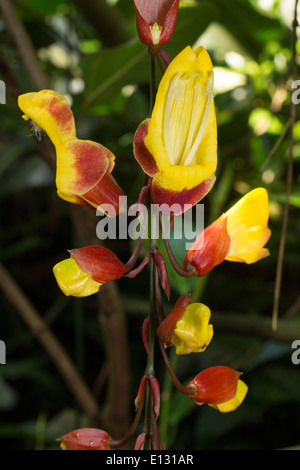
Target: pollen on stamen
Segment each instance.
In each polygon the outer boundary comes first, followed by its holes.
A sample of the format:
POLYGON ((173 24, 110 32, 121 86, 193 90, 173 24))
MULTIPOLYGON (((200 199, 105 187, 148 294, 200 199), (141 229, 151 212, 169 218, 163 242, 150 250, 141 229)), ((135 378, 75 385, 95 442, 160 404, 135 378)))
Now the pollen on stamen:
POLYGON ((43 132, 44 132, 42 128, 35 123, 34 121, 30 120, 29 119, 29 123, 31 130, 31 135, 35 136, 38 141, 40 142, 42 137, 43 132))

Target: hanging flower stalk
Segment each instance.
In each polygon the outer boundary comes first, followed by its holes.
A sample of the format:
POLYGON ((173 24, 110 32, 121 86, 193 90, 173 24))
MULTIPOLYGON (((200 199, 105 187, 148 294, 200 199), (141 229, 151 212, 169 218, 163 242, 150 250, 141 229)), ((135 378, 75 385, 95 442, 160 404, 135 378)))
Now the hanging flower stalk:
MULTIPOLYGON (((169 299, 171 294, 167 265, 155 239, 151 238, 139 267, 135 266, 142 251, 143 237, 140 237, 129 260, 123 263, 110 249, 94 246, 70 250, 70 257, 57 263, 52 270, 63 294, 82 298, 97 293, 103 284, 124 277, 134 280, 146 267, 150 270, 149 292, 150 296, 149 315, 143 320, 142 337, 146 359, 146 364, 134 402, 136 414, 128 431, 122 439, 116 440, 102 429, 89 428, 77 429, 59 438, 63 450, 109 450, 122 448, 132 439, 144 414, 143 428, 136 438, 134 449, 162 450, 157 422, 160 414, 160 385, 155 372, 155 345, 157 340, 166 367, 177 390, 199 405, 205 404, 223 413, 232 412, 240 406, 246 397, 248 386, 240 379, 241 373, 226 366, 215 366, 201 371, 186 385, 180 381, 168 358, 168 349, 175 348, 176 355, 203 354, 213 342, 213 312, 203 303, 193 302, 191 295, 183 295, 178 298, 169 314, 165 316, 163 294, 169 299)), ((135 133, 133 143, 134 157, 145 173, 145 182, 138 195, 138 203, 143 204, 147 199, 147 208, 151 208, 151 202, 160 207, 161 212, 180 214, 203 199, 214 186, 217 163, 217 129, 214 103, 213 66, 208 52, 201 46, 193 49, 189 45, 171 61, 165 60, 167 66, 156 92, 155 81, 155 59, 167 58, 161 46, 170 40, 176 24, 179 0, 134 0, 138 35, 143 43, 147 44, 151 59, 151 115, 141 123, 135 133)), ((56 149, 57 161, 56 185, 58 195, 67 201, 96 209, 105 205, 107 215, 114 216, 120 212, 120 196, 125 195, 111 174, 115 163, 115 156, 102 144, 77 139, 74 117, 65 97, 52 90, 43 90, 36 93, 28 93, 19 97, 19 104, 25 120, 30 120, 47 133, 56 149)), ((268 196, 265 188, 255 188, 201 232, 185 255, 183 266, 179 265, 161 228, 169 260, 173 269, 183 277, 204 276, 225 260, 250 264, 265 258, 270 253, 265 246, 271 234, 268 224, 269 212, 268 196)))

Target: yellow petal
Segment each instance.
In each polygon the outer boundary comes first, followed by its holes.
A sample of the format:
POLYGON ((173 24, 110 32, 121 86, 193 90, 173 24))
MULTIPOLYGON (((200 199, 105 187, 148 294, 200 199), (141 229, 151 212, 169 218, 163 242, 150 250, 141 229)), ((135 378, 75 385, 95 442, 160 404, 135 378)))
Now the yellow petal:
POLYGON ((209 404, 209 406, 218 410, 219 411, 224 413, 233 411, 237 409, 243 401, 247 393, 248 389, 247 385, 241 380, 238 380, 237 389, 237 391, 234 397, 226 402, 219 404, 209 404))
POLYGON ((253 263, 269 255, 269 251, 264 246, 270 238, 271 231, 268 227, 269 212, 268 193, 264 188, 256 188, 248 193, 242 198, 229 210, 221 217, 227 217, 227 231, 229 235, 231 244, 230 249, 225 259, 229 261, 244 262, 248 264, 253 263))
POLYGON ((59 286, 63 293, 67 296, 83 297, 91 295, 99 291, 101 284, 93 280, 91 276, 81 269, 73 257, 60 262, 54 266, 53 271, 57 282, 59 286))
POLYGON ((212 339, 213 333, 213 329, 212 325, 209 325, 209 321, 211 313, 209 308, 203 304, 199 303, 191 303, 186 309, 179 321, 177 321, 171 340, 172 344, 176 347, 176 352, 178 355, 187 354, 194 352, 200 352, 204 351, 212 339))
POLYGON ((45 131, 55 146, 60 142, 64 142, 75 137, 76 136, 76 132, 73 114, 64 96, 52 90, 42 90, 38 92, 27 93, 19 96, 18 101, 18 105, 24 113, 24 117, 26 120, 30 119, 38 126, 45 131))
POLYGON ((217 162, 217 136, 216 119, 213 98, 213 78, 212 65, 209 55, 203 47, 199 47, 193 50, 188 46, 171 62, 160 83, 145 143, 148 150, 152 155, 161 174, 162 186, 166 189, 173 189, 177 191, 192 188, 211 176, 215 173, 217 162))

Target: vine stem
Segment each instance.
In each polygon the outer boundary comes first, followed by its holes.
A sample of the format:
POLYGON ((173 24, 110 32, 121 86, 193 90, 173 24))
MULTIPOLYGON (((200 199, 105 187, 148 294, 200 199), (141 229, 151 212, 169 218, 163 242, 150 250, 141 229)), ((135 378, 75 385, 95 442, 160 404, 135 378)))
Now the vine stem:
POLYGON ((160 226, 165 247, 170 261, 175 271, 182 277, 188 278, 189 277, 197 276, 197 272, 195 268, 193 267, 185 269, 182 267, 180 265, 176 259, 173 253, 169 243, 168 238, 165 233, 161 215, 161 212, 160 214, 160 226))
MULTIPOLYGON (((286 202, 285 203, 282 228, 277 265, 274 294, 274 299, 272 321, 272 329, 274 332, 277 328, 279 309, 280 294, 281 288, 283 267, 283 263, 285 248, 288 223, 289 213, 289 205, 293 179, 293 167, 294 133, 294 127, 296 120, 296 103, 292 102, 291 106, 290 127, 290 136, 289 157, 287 177, 286 202)), ((298 24, 297 19, 297 14, 298 0, 295 0, 294 17, 292 27, 293 31, 292 46, 292 71, 293 81, 297 81, 297 67, 296 52, 297 32, 296 32, 298 24)))
POLYGON ((143 403, 141 403, 138 409, 134 419, 130 428, 126 434, 122 439, 118 440, 110 440, 108 444, 110 449, 117 449, 126 445, 133 435, 137 427, 141 417, 144 405, 144 401, 143 403))
MULTIPOLYGON (((156 430, 153 426, 153 399, 150 384, 150 378, 155 376, 154 363, 154 354, 156 334, 157 324, 157 306, 155 274, 156 270, 156 263, 154 254, 157 249, 157 243, 155 239, 150 239, 150 304, 149 319, 148 342, 148 349, 147 362, 145 371, 146 383, 145 404, 145 408, 144 431, 146 436, 145 439, 144 449, 149 450, 153 449, 156 450, 158 438, 156 430), (155 437, 153 442, 153 436, 155 437)), ((150 54, 150 117, 154 107, 156 93, 155 66, 155 55, 150 54)))
POLYGON ((184 394, 185 395, 191 396, 195 394, 195 388, 193 387, 185 387, 180 381, 176 375, 174 370, 170 362, 163 344, 160 339, 158 340, 162 355, 170 376, 174 385, 180 393, 184 394))

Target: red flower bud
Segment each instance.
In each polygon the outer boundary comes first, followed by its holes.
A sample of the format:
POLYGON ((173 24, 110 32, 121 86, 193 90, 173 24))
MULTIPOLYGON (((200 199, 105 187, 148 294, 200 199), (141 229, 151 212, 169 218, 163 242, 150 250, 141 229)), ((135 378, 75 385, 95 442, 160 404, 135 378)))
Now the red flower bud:
POLYGON ((108 442, 112 439, 110 435, 106 432, 102 430, 98 429, 90 428, 83 428, 71 432, 57 439, 62 442, 61 447, 64 450, 109 450, 108 442))
POLYGON ((162 255, 159 251, 155 251, 154 254, 155 260, 157 265, 159 269, 161 280, 161 284, 168 298, 170 297, 170 287, 167 269, 166 266, 164 259, 162 255))
POLYGON ((140 39, 144 44, 151 45, 159 45, 168 43, 173 33, 177 19, 179 0, 134 0, 134 5, 135 7, 137 31, 140 39))
POLYGON ((150 380, 150 385, 153 399, 154 403, 154 410, 156 419, 158 419, 158 418, 160 411, 160 391, 159 384, 158 380, 154 377, 151 377, 150 380))
POLYGON ((187 253, 184 260, 183 265, 185 269, 189 263, 196 268, 199 277, 203 276, 216 266, 223 262, 230 248, 230 238, 227 232, 227 219, 224 218, 219 221, 217 221, 206 228, 196 239, 187 253))
POLYGON ((144 445, 146 437, 146 435, 144 432, 137 437, 135 445, 134 450, 142 450, 144 449, 144 445))
POLYGON ((141 380, 138 392, 136 397, 134 401, 135 407, 137 411, 143 402, 145 395, 145 382, 146 378, 144 375, 141 380))
POLYGON ((70 255, 76 261, 83 271, 87 272, 93 279, 101 284, 121 278, 125 271, 125 266, 113 252, 106 248, 98 246, 90 246, 81 248, 70 250, 70 255))
POLYGON ((236 395, 238 381, 241 373, 225 366, 216 366, 207 369, 198 374, 186 387, 195 387, 195 395, 190 397, 195 401, 196 404, 201 405, 204 403, 211 404, 218 404, 226 402, 232 399, 236 395))
POLYGON ((182 316, 186 310, 187 306, 193 303, 191 297, 188 295, 182 295, 177 301, 173 309, 165 318, 158 328, 157 332, 158 336, 161 340, 166 346, 171 347, 172 345, 171 338, 177 322, 182 316))

